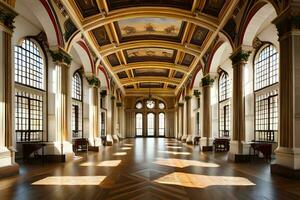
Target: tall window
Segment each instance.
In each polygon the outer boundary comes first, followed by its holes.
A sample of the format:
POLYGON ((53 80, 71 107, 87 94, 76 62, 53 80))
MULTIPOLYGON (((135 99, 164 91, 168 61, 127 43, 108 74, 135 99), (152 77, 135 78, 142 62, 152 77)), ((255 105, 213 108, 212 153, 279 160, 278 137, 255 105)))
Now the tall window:
POLYGON ((155 122, 155 115, 152 113, 148 113, 147 118, 147 135, 150 136, 154 136, 155 122))
POLYGON ((29 39, 24 39, 20 46, 15 46, 14 50, 15 78, 16 85, 15 102, 15 118, 16 138, 17 142, 38 141, 43 141, 43 120, 44 108, 43 104, 45 92, 45 71, 44 60, 42 52, 38 46, 33 40, 29 39))
POLYGON ((103 112, 102 110, 101 115, 101 136, 105 136, 106 134, 106 121, 105 123, 106 119, 106 112, 103 112))
POLYGON ((230 129, 230 102, 229 100, 231 96, 230 93, 230 82, 228 74, 226 72, 222 72, 222 73, 219 80, 219 123, 219 136, 222 137, 229 137, 230 129))
POLYGON ((143 115, 141 113, 137 113, 136 116, 136 136, 143 136, 143 115))
POLYGON ((72 79, 72 134, 73 138, 79 138, 83 137, 82 130, 82 82, 81 75, 77 72, 75 72, 72 79))
POLYGON ((273 45, 266 45, 260 52, 257 57, 255 61, 254 73, 255 81, 254 85, 256 90, 255 95, 255 140, 266 141, 277 141, 278 123, 278 85, 277 85, 279 78, 279 58, 278 53, 276 49, 273 45), (272 87, 270 86, 275 85, 272 87))
POLYGON ((160 113, 159 116, 159 136, 165 136, 165 114, 164 113, 160 113))

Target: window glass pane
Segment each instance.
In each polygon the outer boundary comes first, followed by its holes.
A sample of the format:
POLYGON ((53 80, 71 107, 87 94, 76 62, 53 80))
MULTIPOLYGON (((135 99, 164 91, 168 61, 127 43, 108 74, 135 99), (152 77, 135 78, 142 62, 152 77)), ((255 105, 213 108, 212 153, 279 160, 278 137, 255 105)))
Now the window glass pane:
POLYGON ((255 90, 258 90, 266 87, 278 82, 279 80, 278 73, 279 75, 279 58, 278 53, 273 45, 269 45, 263 49, 260 53, 256 61, 255 62, 255 90))
POLYGON ((154 136, 155 119, 155 117, 153 113, 149 113, 147 116, 147 132, 148 136, 154 136))
POLYGON ((230 82, 228 74, 224 72, 221 76, 219 82, 219 101, 223 101, 229 98, 230 98, 230 82))
POLYGON ((22 42, 21 46, 15 46, 14 52, 15 60, 15 81, 18 83, 26 85, 32 87, 40 89, 44 89, 44 75, 45 77, 44 68, 44 64, 42 54, 39 49, 37 45, 32 41, 28 39, 26 39, 22 42))
POLYGON ((79 73, 77 72, 73 75, 72 82, 72 98, 73 98, 80 101, 82 100, 82 81, 79 73))
POLYGON ((159 136, 164 136, 165 134, 165 114, 164 113, 160 113, 159 116, 159 136))
POLYGON ((136 136, 142 136, 143 134, 143 115, 141 113, 137 113, 139 114, 136 114, 136 136))
POLYGON ((15 100, 15 124, 16 138, 17 142, 36 141, 43 141, 43 100, 42 96, 22 91, 16 89, 15 100))

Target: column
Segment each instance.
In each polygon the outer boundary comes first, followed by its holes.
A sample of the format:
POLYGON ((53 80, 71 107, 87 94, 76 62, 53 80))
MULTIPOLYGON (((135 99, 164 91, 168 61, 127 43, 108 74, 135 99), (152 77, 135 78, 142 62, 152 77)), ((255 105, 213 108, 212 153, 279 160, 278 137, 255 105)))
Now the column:
POLYGON ((186 109, 187 111, 187 103, 185 100, 182 107, 182 136, 181 140, 182 142, 186 142, 187 136, 187 116, 186 111, 187 113, 186 109))
POLYGON ((110 118, 110 131, 108 131, 107 136, 107 145, 111 146, 113 144, 115 135, 115 97, 116 96, 112 95, 110 97, 110 112, 111 110, 110 115, 111 113, 110 118))
POLYGON ((56 66, 55 70, 56 76, 56 93, 55 100, 56 108, 55 112, 56 120, 56 132, 54 144, 54 149, 52 153, 51 146, 47 147, 46 154, 62 155, 61 156, 62 161, 72 160, 74 156, 73 149, 71 141, 72 135, 70 127, 71 121, 70 115, 71 109, 71 83, 70 72, 71 56, 64 51, 63 49, 59 48, 55 48, 50 51, 53 61, 56 66))
POLYGON ((190 94, 189 96, 185 96, 186 106, 186 118, 187 124, 186 131, 187 137, 186 141, 188 144, 192 144, 193 139, 192 136, 193 135, 192 132, 192 105, 191 100, 192 102, 192 97, 190 94))
POLYGON ((99 98, 99 94, 100 80, 94 75, 90 75, 92 76, 87 76, 87 80, 89 84, 89 97, 90 95, 89 102, 89 146, 90 144, 89 150, 95 151, 99 151, 99 146, 101 145, 100 132, 100 128, 99 123, 100 125, 99 116, 100 112, 99 107, 99 102, 100 102, 99 98))
POLYGON ((245 101, 244 72, 244 68, 247 62, 251 52, 251 47, 242 46, 235 51, 230 58, 231 58, 233 67, 233 89, 232 104, 233 114, 232 118, 233 122, 232 132, 232 136, 230 144, 230 150, 228 158, 231 160, 238 162, 248 159, 248 156, 244 154, 249 154, 249 146, 245 144, 245 101))
POLYGON ((117 110, 117 127, 118 125, 117 129, 117 133, 118 137, 120 137, 122 133, 121 132, 121 128, 122 130, 121 126, 121 122, 122 112, 121 113, 122 107, 122 102, 118 101, 116 104, 117 110))
POLYGON ((0 131, 0 177, 12 175, 18 173, 19 167, 15 162, 15 151, 13 139, 13 104, 14 100, 13 87, 13 79, 12 50, 12 43, 13 25, 13 21, 17 14, 14 10, 14 8, 0 0, 0 13, 1 17, 0 19, 1 23, 0 38, 1 44, 0 59, 1 64, 0 67, 0 131))
POLYGON ((202 132, 201 141, 202 151, 212 151, 213 149, 212 145, 211 130, 211 86, 215 80, 211 79, 210 75, 206 75, 202 80, 202 84, 203 104, 203 115, 202 120, 203 118, 202 127, 203 131, 202 132))
POLYGON ((279 106, 280 115, 279 120, 280 127, 279 128, 279 148, 275 151, 276 155, 276 164, 271 166, 271 172, 294 178, 300 178, 300 99, 300 38, 300 2, 294 0, 286 11, 283 13, 273 22, 277 27, 279 35, 280 49, 280 77, 279 81, 280 85, 279 106))

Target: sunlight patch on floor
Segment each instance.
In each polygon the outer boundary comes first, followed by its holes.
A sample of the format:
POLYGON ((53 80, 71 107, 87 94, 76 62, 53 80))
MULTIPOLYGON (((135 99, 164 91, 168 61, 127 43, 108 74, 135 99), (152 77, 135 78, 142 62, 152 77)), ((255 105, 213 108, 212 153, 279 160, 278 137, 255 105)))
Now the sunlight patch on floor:
POLYGON ((126 146, 131 147, 135 145, 133 144, 125 143, 125 144, 122 145, 124 146, 126 146))
POLYGON ((129 147, 122 147, 121 150, 131 150, 133 148, 129 147))
POLYGON ((32 185, 98 185, 107 177, 105 176, 51 176, 53 177, 48 177, 32 183, 32 185))
POLYGON ((167 148, 174 149, 182 149, 182 147, 178 146, 166 146, 167 148))
POLYGON ((106 160, 108 161, 103 161, 99 163, 91 162, 86 162, 79 165, 81 166, 87 167, 90 166, 106 167, 114 167, 118 166, 121 162, 121 160, 106 160))
POLYGON ((159 151, 159 153, 162 153, 176 155, 190 155, 192 154, 188 152, 184 152, 170 151, 159 151))
POLYGON ((215 176, 199 175, 180 172, 175 172, 157 179, 153 182, 155 182, 163 184, 176 185, 185 187, 196 188, 205 188, 211 186, 254 186, 255 184, 249 180, 245 178, 241 177, 223 176, 215 176))
POLYGON ((153 162, 155 164, 167 166, 171 167, 184 168, 190 166, 204 167, 208 167, 215 168, 220 166, 217 164, 205 162, 191 160, 179 159, 171 159, 157 158, 157 161, 153 162))
POLYGON ((122 156, 127 155, 127 152, 117 152, 112 155, 118 156, 122 156))

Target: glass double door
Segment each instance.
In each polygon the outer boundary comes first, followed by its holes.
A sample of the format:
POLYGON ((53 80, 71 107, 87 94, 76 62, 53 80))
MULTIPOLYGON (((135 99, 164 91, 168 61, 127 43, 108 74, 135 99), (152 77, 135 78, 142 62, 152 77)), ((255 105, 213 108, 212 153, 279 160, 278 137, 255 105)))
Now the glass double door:
MULTIPOLYGON (((148 113, 145 117, 147 118, 145 119, 146 123, 144 125, 143 122, 143 114, 141 113, 137 113, 136 116, 136 136, 139 137, 145 136, 148 137, 154 137, 155 135, 156 120, 155 115, 154 113, 148 113), (143 125, 145 126, 145 129, 143 129, 143 125), (146 132, 144 135, 143 130, 146 132)), ((159 131, 158 136, 163 136, 165 135, 164 114, 162 113, 160 114, 159 115, 159 121, 157 125, 159 127, 159 131)))

